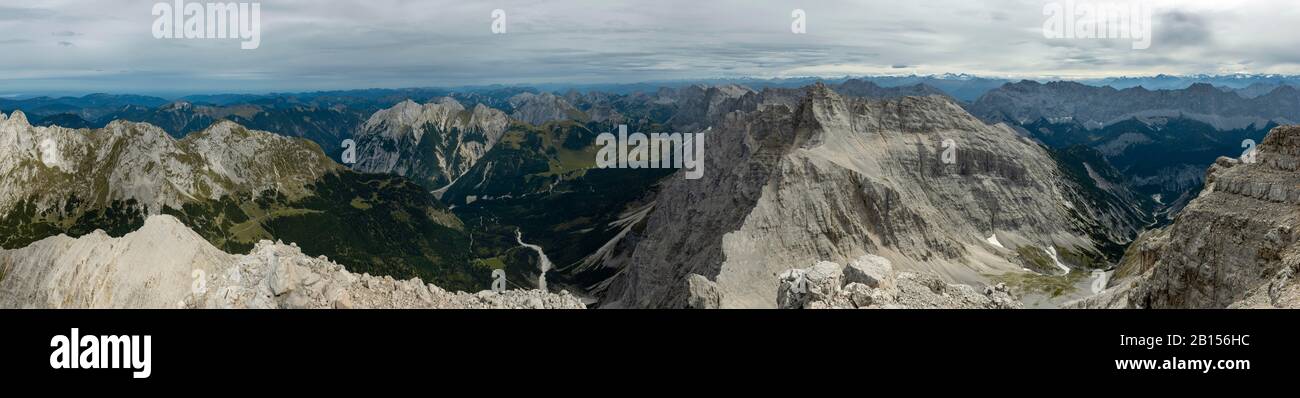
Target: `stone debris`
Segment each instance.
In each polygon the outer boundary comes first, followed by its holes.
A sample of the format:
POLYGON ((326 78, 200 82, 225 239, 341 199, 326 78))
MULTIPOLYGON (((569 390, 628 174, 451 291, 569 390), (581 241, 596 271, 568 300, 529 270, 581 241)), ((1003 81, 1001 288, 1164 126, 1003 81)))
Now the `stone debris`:
POLYGON ((556 294, 535 290, 482 291, 477 293, 449 292, 419 279, 397 280, 387 276, 357 275, 322 256, 314 258, 304 255, 298 246, 262 240, 248 254, 234 255, 221 252, 175 218, 167 215, 150 216, 141 229, 115 239, 99 231, 74 239, 61 234, 16 250, 0 250, 0 308, 163 308, 348 309, 352 308, 401 309, 585 309, 579 298, 564 291, 556 294))
POLYGON ((1022 303, 1012 297, 1005 283, 986 287, 982 294, 970 285, 946 283, 935 275, 910 272, 896 272, 888 260, 874 255, 866 255, 850 262, 848 266, 823 261, 804 269, 791 269, 780 275, 777 291, 777 307, 787 309, 852 309, 857 308, 880 309, 1022 309, 1022 303))

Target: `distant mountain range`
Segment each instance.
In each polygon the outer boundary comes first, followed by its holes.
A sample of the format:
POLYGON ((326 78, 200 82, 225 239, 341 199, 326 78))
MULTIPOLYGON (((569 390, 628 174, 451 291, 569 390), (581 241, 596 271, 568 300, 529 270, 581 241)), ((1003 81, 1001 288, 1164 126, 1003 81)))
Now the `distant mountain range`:
POLYGON ((1022 81, 1003 86, 986 94, 969 106, 971 112, 986 120, 1025 123, 1043 119, 1054 121, 1070 120, 1091 128, 1100 128, 1129 118, 1145 116, 1186 117, 1209 123, 1220 129, 1231 129, 1265 125, 1269 121, 1288 123, 1300 119, 1300 89, 1287 85, 1280 86, 1265 94, 1249 98, 1200 82, 1183 89, 1169 90, 1150 90, 1143 88, 1116 89, 1111 87, 1097 87, 1071 82, 1053 82, 1045 84, 1031 81, 1022 81))
POLYGON ((1155 202, 1152 212, 1166 222, 1200 190, 1206 168, 1219 156, 1238 157, 1254 143, 1259 143, 1271 128, 1300 120, 1300 89, 1286 84, 1273 87, 1266 93, 1251 96, 1198 83, 1182 89, 1161 89, 1096 87, 1072 82, 1042 83, 1023 81, 1006 85, 988 93, 966 107, 974 114, 989 122, 1006 122, 1053 148, 1063 149, 1078 145, 1097 149, 1108 163, 1123 174, 1125 184, 1155 202))

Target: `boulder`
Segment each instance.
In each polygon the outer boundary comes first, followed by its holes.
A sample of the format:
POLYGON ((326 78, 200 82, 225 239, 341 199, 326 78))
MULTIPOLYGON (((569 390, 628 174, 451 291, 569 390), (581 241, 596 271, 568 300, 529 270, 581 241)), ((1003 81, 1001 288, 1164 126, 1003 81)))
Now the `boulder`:
POLYGON ((878 288, 891 289, 895 288, 895 283, 892 265, 889 260, 879 256, 868 254, 852 261, 843 269, 844 281, 847 283, 860 283, 874 289, 878 288))

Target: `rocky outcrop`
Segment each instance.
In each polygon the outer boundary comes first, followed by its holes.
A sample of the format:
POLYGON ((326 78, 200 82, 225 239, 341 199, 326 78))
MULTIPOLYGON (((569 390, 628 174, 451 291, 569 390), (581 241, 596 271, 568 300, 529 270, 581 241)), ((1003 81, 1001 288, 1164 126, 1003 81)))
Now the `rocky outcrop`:
POLYGON ((1248 159, 1219 158, 1207 173, 1205 186, 1169 226, 1143 234, 1129 249, 1106 290, 1097 296, 1077 302, 1073 306, 1095 308, 1300 308, 1300 287, 1294 275, 1300 268, 1300 171, 1300 127, 1287 126, 1273 129, 1259 146, 1253 162, 1248 159))
POLYGON ((721 300, 716 284, 704 277, 696 274, 691 274, 687 279, 689 297, 687 301, 687 308, 698 309, 715 309, 719 308, 721 300))
POLYGON ((1024 271, 1024 260, 1016 249, 1027 246, 1045 252, 1091 253, 1096 247, 1092 235, 1106 235, 1072 185, 1065 183, 1054 160, 1041 147, 1004 126, 990 126, 964 112, 954 101, 939 96, 876 100, 844 97, 821 85, 810 87, 792 108, 779 101, 754 103, 754 112, 729 112, 705 137, 705 175, 700 179, 667 178, 645 223, 605 265, 620 270, 604 293, 603 307, 685 307, 687 274, 700 274, 718 283, 723 307, 771 307, 777 300, 769 282, 791 264, 831 261, 842 264, 870 253, 886 258, 902 270, 934 274, 950 282, 987 283, 990 275, 1024 271))
POLYGON ((479 104, 468 110, 453 98, 443 98, 435 102, 421 105, 409 100, 375 113, 356 136, 357 156, 353 170, 371 173, 389 173, 410 177, 432 191, 448 185, 466 172, 493 147, 504 134, 510 123, 504 112, 479 104))
POLYGON ((115 239, 99 231, 75 239, 63 235, 47 238, 20 249, 0 251, 0 308, 540 308, 585 308, 578 299, 566 293, 554 294, 537 291, 480 292, 475 294, 447 291, 418 279, 403 280, 352 273, 323 257, 306 257, 297 246, 261 241, 246 255, 230 255, 219 250, 169 215, 150 216, 142 228, 115 239))
POLYGON ((1005 285, 987 286, 982 293, 968 285, 946 283, 936 275, 910 272, 896 272, 888 260, 878 256, 866 255, 845 266, 830 262, 820 262, 808 268, 788 270, 781 275, 777 289, 777 307, 785 309, 967 309, 1021 309, 1023 304, 1011 297, 1005 285))

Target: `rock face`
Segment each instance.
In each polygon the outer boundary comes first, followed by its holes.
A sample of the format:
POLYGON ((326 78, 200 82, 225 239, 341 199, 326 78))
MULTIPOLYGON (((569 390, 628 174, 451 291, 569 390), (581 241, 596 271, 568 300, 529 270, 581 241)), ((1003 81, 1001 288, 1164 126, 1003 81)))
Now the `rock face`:
POLYGON ((372 115, 355 139, 357 143, 357 157, 352 169, 370 173, 389 173, 410 177, 431 190, 446 186, 465 173, 502 137, 509 125, 509 120, 504 112, 479 104, 468 110, 453 98, 443 98, 436 102, 421 105, 408 100, 372 115))
POLYGON ((685 307, 687 274, 699 274, 717 282, 723 307, 771 307, 778 300, 769 282, 792 264, 828 261, 842 264, 870 253, 889 259, 899 269, 933 273, 950 282, 985 283, 990 275, 1022 271, 1025 262, 1015 251, 1023 246, 1066 253, 1094 253, 1094 237, 1113 233, 1097 220, 1096 212, 1064 178, 1047 151, 1006 127, 985 125, 945 97, 905 97, 888 101, 843 97, 823 85, 808 88, 791 107, 787 95, 750 94, 739 99, 737 109, 752 107, 753 112, 726 112, 705 137, 705 171, 701 179, 666 178, 643 228, 625 240, 619 254, 605 261, 606 266, 620 270, 604 293, 603 307, 685 307))
POLYGON ((522 93, 512 97, 507 101, 514 109, 510 116, 515 119, 534 125, 542 125, 548 122, 573 119, 574 120, 584 121, 588 118, 584 113, 568 102, 565 98, 549 93, 536 94, 532 93, 522 93))
POLYGON ((917 84, 908 86, 890 87, 882 87, 870 81, 858 79, 849 79, 834 88, 836 92, 846 96, 852 96, 881 99, 896 98, 907 96, 928 96, 932 95, 947 96, 943 91, 925 84, 917 84))
POLYGON ((903 309, 1022 309, 1022 304, 1010 296, 1004 285, 986 287, 982 294, 969 285, 945 283, 936 275, 907 272, 896 272, 888 260, 878 256, 868 255, 854 260, 847 268, 831 262, 819 262, 810 268, 789 270, 783 273, 778 281, 777 296, 777 307, 785 309, 903 309), (868 282, 884 282, 874 286, 858 281, 865 277, 868 282))
POLYGON ((1252 163, 1240 159, 1220 158, 1207 172, 1205 188, 1177 217, 1171 225, 1143 234, 1129 249, 1106 290, 1097 296, 1075 303, 1077 307, 1130 308, 1214 308, 1237 307, 1262 308, 1300 308, 1300 287, 1295 276, 1300 267, 1300 149, 1300 127, 1288 126, 1274 129, 1257 148, 1256 160, 1252 163))
POLYGON ((74 239, 63 235, 47 238, 20 249, 0 251, 0 308, 543 308, 585 308, 579 300, 565 293, 551 294, 539 291, 452 293, 417 279, 405 280, 354 274, 323 257, 307 257, 296 247, 262 240, 248 255, 230 255, 219 250, 169 215, 150 216, 141 229, 114 239, 99 231, 74 239))
POLYGON ((594 92, 583 94, 571 92, 564 97, 594 121, 636 126, 648 122, 662 125, 667 130, 675 132, 697 132, 706 129, 728 112, 738 108, 736 101, 747 95, 757 94, 752 89, 739 85, 728 84, 724 85, 691 85, 678 88, 663 87, 653 92, 639 92, 623 95, 594 92))
POLYGON ((687 304, 687 308, 700 309, 715 309, 719 308, 720 302, 720 296, 715 283, 700 275, 692 274, 687 279, 689 296, 687 304))
POLYGON ((79 205, 108 206, 113 202, 133 202, 143 207, 147 213, 156 214, 166 207, 178 208, 191 200, 214 199, 237 192, 255 196, 267 191, 278 191, 289 197, 302 196, 304 187, 339 167, 310 142, 247 129, 233 122, 222 121, 177 141, 162 130, 149 124, 114 121, 101 130, 75 130, 58 127, 32 127, 21 111, 7 117, 0 116, 0 181, 7 182, 0 187, 0 214, 7 214, 21 202, 32 207, 34 212, 63 207, 72 199, 79 205))

